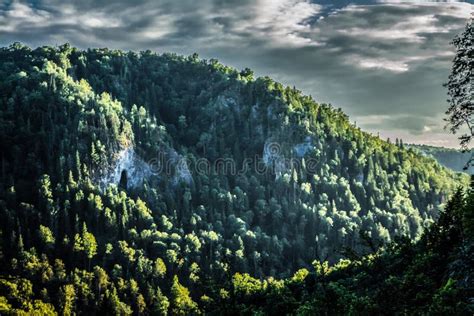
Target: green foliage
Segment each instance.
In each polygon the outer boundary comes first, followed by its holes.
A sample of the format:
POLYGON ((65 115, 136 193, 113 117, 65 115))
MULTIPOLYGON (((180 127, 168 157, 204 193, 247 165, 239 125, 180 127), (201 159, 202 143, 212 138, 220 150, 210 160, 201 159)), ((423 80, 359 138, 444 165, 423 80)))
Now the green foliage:
POLYGON ((85 223, 83 223, 82 232, 81 234, 77 233, 74 237, 73 251, 78 252, 83 252, 86 257, 90 261, 97 253, 97 243, 95 238, 92 233, 88 232, 87 227, 85 223))
MULTIPOLYGON (((452 43, 455 46, 456 54, 453 60, 452 70, 446 85, 448 89, 449 103, 449 107, 446 113, 448 116, 447 121, 450 128, 451 132, 456 133, 459 131, 466 131, 459 138, 461 146, 464 150, 470 150, 470 143, 474 135, 474 101, 473 96, 474 92, 473 87, 474 85, 472 69, 472 62, 474 58, 474 20, 469 20, 463 33, 455 38, 452 43)), ((471 154, 471 160, 468 161, 467 166, 474 165, 474 156, 471 154)))
POLYGON ((258 280, 253 278, 249 275, 245 273, 246 274, 235 273, 232 280, 234 290, 237 295, 241 294, 242 295, 252 295, 257 293, 261 291, 262 289, 262 283, 258 280))
POLYGON ((172 306, 172 313, 175 315, 187 315, 194 314, 198 313, 198 307, 196 303, 192 299, 189 295, 190 295, 189 290, 185 287, 180 284, 177 276, 174 276, 173 281, 171 288, 172 306))
POLYGON ((76 298, 76 294, 75 292, 74 285, 72 284, 67 284, 63 286, 62 286, 59 292, 59 304, 61 312, 62 315, 67 316, 72 315, 74 306, 74 302, 76 298))
POLYGON ((161 258, 157 258, 155 261, 154 268, 154 272, 157 276, 162 277, 164 277, 166 273, 167 269, 165 264, 163 260, 161 258))
POLYGON ((16 279, 10 280, 0 279, 0 291, 4 296, 0 296, 0 307, 2 314, 11 315, 57 315, 57 313, 52 305, 41 300, 35 299, 31 282, 25 279, 16 279))
POLYGON ((425 154, 434 158, 442 165, 447 167, 455 171, 460 172, 473 173, 474 169, 474 166, 470 166, 467 170, 465 167, 467 162, 471 159, 471 153, 462 151, 457 149, 441 147, 437 147, 425 145, 411 145, 407 145, 408 148, 413 148, 414 150, 418 150, 425 154))
POLYGON ((51 246, 55 243, 55 239, 51 231, 48 227, 41 225, 40 226, 39 231, 41 242, 46 246, 51 246))
MULTIPOLYGON (((435 161, 403 146, 390 144, 355 127, 343 112, 266 78, 256 78, 248 68, 240 72, 210 60, 164 54, 126 52, 104 49, 79 50, 70 46, 31 48, 17 44, 0 50, 0 313, 7 313, 116 314, 188 314, 204 312, 253 313, 354 313, 359 310, 377 314, 390 290, 400 296, 398 303, 425 304, 436 295, 433 311, 442 311, 441 306, 463 291, 455 284, 439 290, 448 281, 433 277, 424 282, 419 275, 428 266, 435 266, 430 275, 440 276, 448 259, 440 263, 437 253, 416 256, 408 262, 406 250, 389 250, 383 254, 365 256, 403 235, 415 239, 437 218, 444 202, 459 184, 467 184, 467 176, 453 173, 435 161), (237 170, 255 156, 259 158, 241 172, 223 172, 225 164, 199 173, 195 165, 204 160, 213 165, 232 160, 237 170), (430 291, 419 294, 408 291, 416 283, 430 291), (381 288, 364 290, 367 276, 381 288), (410 267, 405 276, 399 272, 404 266, 410 267), (293 158, 291 165, 283 163, 284 158, 293 158), (161 169, 162 157, 168 169, 161 169), (339 261, 347 256, 355 261, 339 261)), ((457 230, 435 230, 419 241, 450 251, 441 235, 456 243, 473 234, 472 212, 462 211, 439 218, 445 227, 455 227, 458 220, 464 224, 457 230)), ((451 208, 466 204, 461 194, 451 208)))
MULTIPOLYGON (((342 314, 357 315, 377 314, 394 315, 471 315, 474 310, 471 297, 474 272, 472 261, 474 253, 474 244, 472 238, 463 233, 463 213, 474 210, 473 191, 466 194, 460 189, 449 202, 438 223, 432 225, 415 244, 403 238, 374 254, 353 261, 345 260, 330 268, 326 263, 314 262, 314 269, 309 273, 300 270, 276 292, 264 282, 254 279, 247 275, 235 274, 231 287, 237 295, 231 298, 226 296, 225 301, 208 306, 208 310, 223 312, 227 310, 254 311, 272 312, 277 300, 280 313, 287 311, 301 315, 338 315, 342 314)), ((218 295, 210 300, 217 299, 218 295)))

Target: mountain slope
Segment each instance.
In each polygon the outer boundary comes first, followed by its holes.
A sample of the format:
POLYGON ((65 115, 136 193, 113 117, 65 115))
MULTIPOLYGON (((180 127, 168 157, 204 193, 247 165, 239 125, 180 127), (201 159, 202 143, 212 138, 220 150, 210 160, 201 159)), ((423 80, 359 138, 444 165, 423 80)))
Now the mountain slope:
MULTIPOLYGON (((349 254, 365 254, 400 235, 417 238, 438 215, 441 205, 457 186, 467 182, 467 176, 453 173, 430 158, 383 141, 353 126, 344 113, 327 105, 318 104, 295 89, 286 88, 268 78, 254 79, 251 70, 236 71, 213 61, 201 61, 195 55, 187 57, 116 51, 101 49, 82 51, 66 45, 56 48, 44 47, 33 50, 18 43, 0 50, 0 150, 2 154, 0 192, 2 275, 10 275, 35 289, 24 294, 25 306, 9 299, 7 303, 24 310, 55 308, 62 311, 73 308, 88 313, 110 310, 126 314, 131 310, 156 313, 165 310, 193 312, 197 308, 183 284, 190 289, 194 300, 204 295, 202 284, 208 279, 223 280, 232 272, 247 272, 257 277, 292 275, 300 267, 310 267, 314 259, 335 261, 349 254), (45 306, 34 298, 53 304, 45 306)), ((0 296, 19 285, 4 283, 0 296)))
POLYGON ((471 157, 471 153, 449 148, 439 147, 424 145, 413 145, 411 144, 407 147, 416 149, 427 155, 432 157, 438 161, 442 165, 453 170, 459 172, 474 173, 474 167, 471 166, 468 170, 464 170, 467 163, 471 157))
POLYGON ((290 278, 283 280, 266 279, 262 281, 245 274, 236 274, 224 284, 225 290, 232 296, 224 297, 210 287, 209 292, 213 293, 211 303, 207 310, 219 314, 256 314, 340 315, 471 315, 474 311, 474 185, 469 192, 457 191, 449 202, 437 222, 427 230, 419 241, 413 242, 407 239, 401 239, 375 254, 360 258, 346 259, 331 267, 316 260, 310 270, 302 269, 298 271, 290 278))

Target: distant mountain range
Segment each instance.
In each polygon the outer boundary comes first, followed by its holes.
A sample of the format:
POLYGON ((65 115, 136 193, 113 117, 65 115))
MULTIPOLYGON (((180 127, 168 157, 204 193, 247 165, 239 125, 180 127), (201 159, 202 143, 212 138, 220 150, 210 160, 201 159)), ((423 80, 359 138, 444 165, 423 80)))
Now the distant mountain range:
POLYGON ((412 148, 418 150, 423 154, 427 156, 431 156, 444 166, 458 172, 463 172, 467 173, 472 174, 474 173, 474 169, 472 166, 466 170, 464 168, 469 160, 471 156, 471 152, 463 152, 460 150, 449 148, 424 145, 410 144, 406 147, 412 148))

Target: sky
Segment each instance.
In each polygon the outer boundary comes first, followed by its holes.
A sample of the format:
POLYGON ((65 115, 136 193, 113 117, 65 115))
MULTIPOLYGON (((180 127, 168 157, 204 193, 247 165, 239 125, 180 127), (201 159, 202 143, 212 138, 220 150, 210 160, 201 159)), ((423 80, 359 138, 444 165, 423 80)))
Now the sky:
POLYGON ((223 63, 239 69, 250 67, 259 76, 269 76, 285 85, 295 86, 318 101, 342 108, 358 126, 383 138, 401 138, 407 143, 420 143, 457 148, 457 138, 444 129, 447 94, 443 84, 448 78, 454 53, 451 40, 463 30, 474 9, 474 0, 465 2, 445 1, 408 1, 252 0, 139 0, 117 1, 94 0, 72 1, 59 0, 5 1, 0 1, 0 46, 6 46, 18 41, 34 47, 46 45, 60 45, 67 42, 80 48, 101 47, 129 50, 149 50, 189 55, 195 52, 202 58, 217 58, 223 63))

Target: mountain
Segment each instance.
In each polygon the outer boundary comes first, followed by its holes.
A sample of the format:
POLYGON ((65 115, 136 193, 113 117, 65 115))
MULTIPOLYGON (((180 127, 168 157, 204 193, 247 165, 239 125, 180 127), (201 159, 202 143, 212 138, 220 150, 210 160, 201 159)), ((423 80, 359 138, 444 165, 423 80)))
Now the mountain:
MULTIPOLYGON (((285 87, 269 78, 255 78, 250 69, 238 71, 211 60, 200 60, 197 55, 186 57, 169 54, 158 55, 149 51, 138 53, 104 49, 79 50, 68 45, 33 49, 16 43, 0 50, 0 150, 1 154, 0 211, 1 252, 0 311, 49 312, 97 314, 112 313, 193 314, 212 304, 210 295, 234 273, 247 273, 259 279, 289 277, 302 268, 311 269, 314 259, 332 264, 343 258, 364 256, 403 235, 416 241, 438 216, 443 204, 458 186, 468 184, 468 175, 453 172, 414 150, 388 143, 357 128, 340 109, 317 103, 294 88, 285 87)), ((223 300, 230 295, 223 286, 219 295, 223 300)))
POLYGON ((406 146, 407 147, 416 149, 428 156, 430 156, 437 160, 440 164, 455 171, 460 172, 464 172, 472 174, 474 173, 474 167, 470 166, 467 170, 464 169, 467 163, 471 157, 471 153, 458 150, 450 148, 430 146, 428 145, 421 145, 411 144, 406 146))

